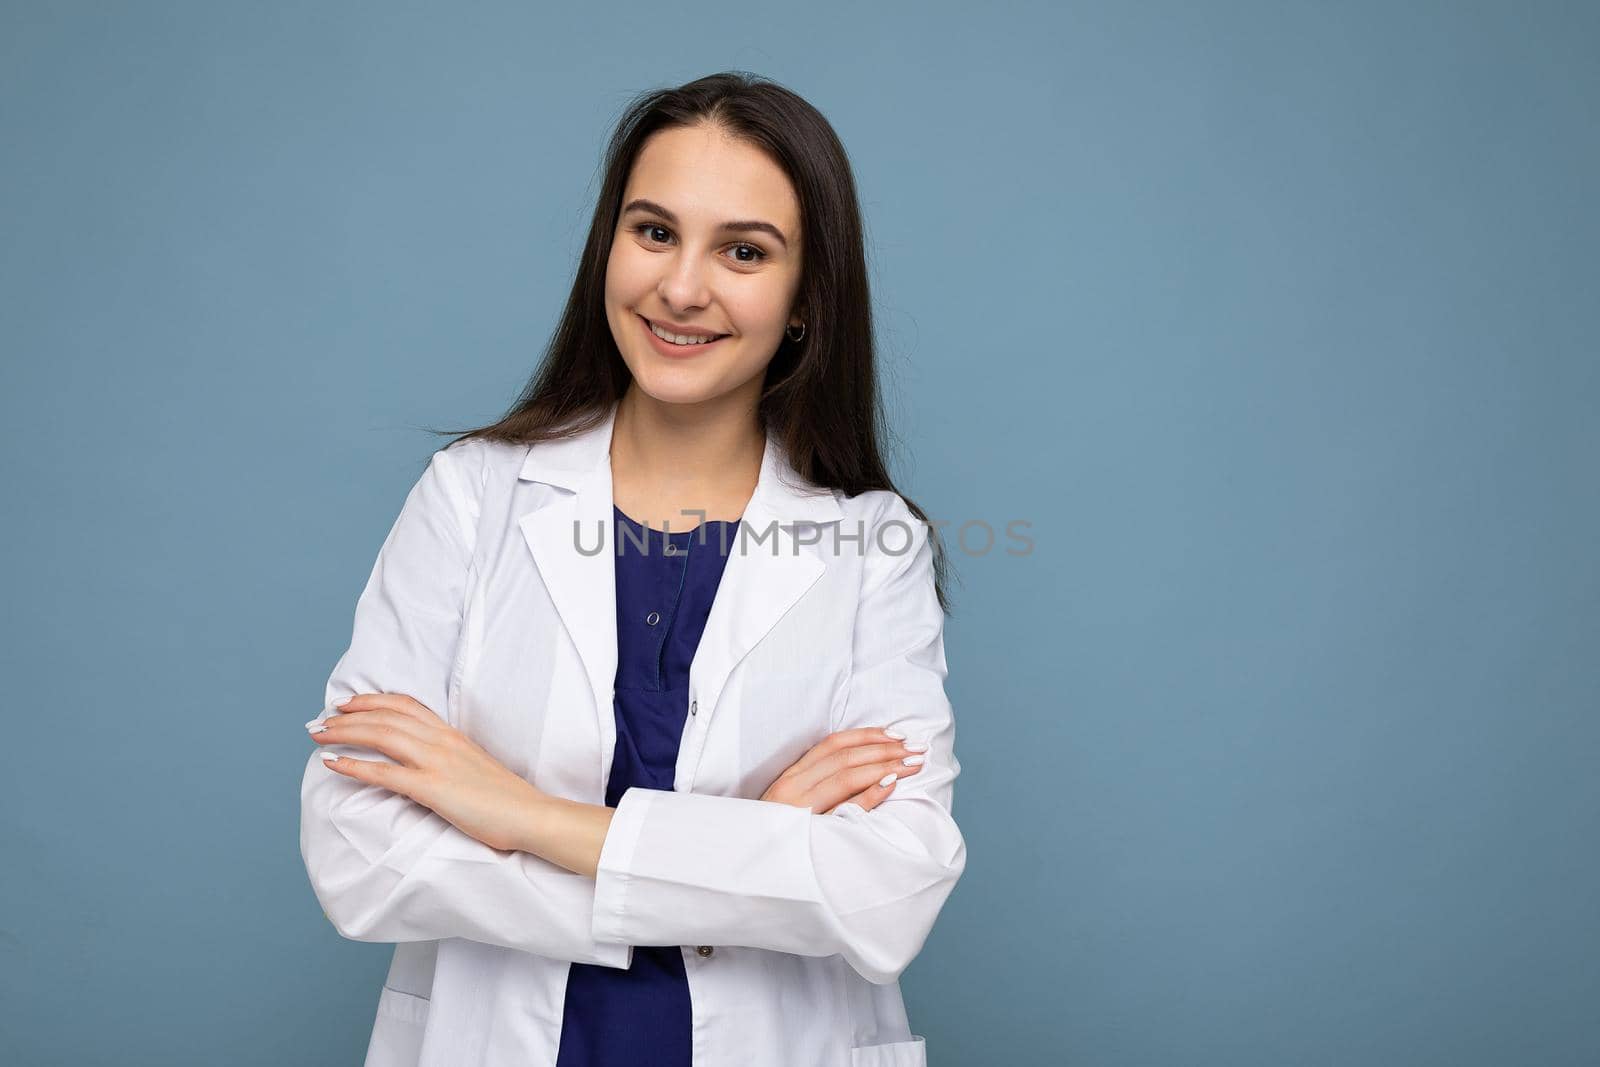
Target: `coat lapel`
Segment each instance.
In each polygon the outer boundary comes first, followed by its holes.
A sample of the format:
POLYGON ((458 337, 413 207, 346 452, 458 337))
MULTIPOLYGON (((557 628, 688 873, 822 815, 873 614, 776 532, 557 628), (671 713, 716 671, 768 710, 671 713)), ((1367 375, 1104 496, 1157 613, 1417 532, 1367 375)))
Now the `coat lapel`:
MULTIPOLYGON (((710 723, 730 673, 825 571, 824 538, 801 534, 795 524, 836 522, 843 515, 831 491, 804 482, 769 436, 756 488, 729 547, 729 557, 690 670, 690 693, 695 710, 680 747, 675 789, 690 791, 710 723)), ((562 622, 578 650, 591 689, 602 745, 597 757, 601 783, 608 779, 615 741, 613 696, 617 662, 615 558, 610 442, 617 408, 614 403, 604 420, 594 428, 568 439, 531 445, 520 475, 522 480, 541 482, 560 489, 517 521, 562 622)))

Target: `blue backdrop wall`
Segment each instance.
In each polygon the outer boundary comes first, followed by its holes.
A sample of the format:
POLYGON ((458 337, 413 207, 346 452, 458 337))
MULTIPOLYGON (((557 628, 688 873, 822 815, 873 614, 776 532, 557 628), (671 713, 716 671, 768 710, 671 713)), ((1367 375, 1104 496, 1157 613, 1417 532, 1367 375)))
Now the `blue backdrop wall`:
POLYGON ((340 940, 313 899, 297 854, 297 791, 312 718, 378 546, 435 441, 419 428, 488 422, 513 399, 555 322, 584 233, 603 135, 631 93, 732 67, 768 74, 807 96, 834 121, 858 168, 901 484, 962 542, 948 646, 970 867, 903 988, 934 1065, 1592 1064, 1599 1061, 1600 719, 1597 296, 1600 17, 1584 3, 682 4, 6 3, 0 7, 0 396, 4 416, 6 729, 0 752, 0 1060, 22 1064, 358 1063, 389 949, 340 940), (1010 521, 1026 521, 1032 552, 1007 555, 1010 521))

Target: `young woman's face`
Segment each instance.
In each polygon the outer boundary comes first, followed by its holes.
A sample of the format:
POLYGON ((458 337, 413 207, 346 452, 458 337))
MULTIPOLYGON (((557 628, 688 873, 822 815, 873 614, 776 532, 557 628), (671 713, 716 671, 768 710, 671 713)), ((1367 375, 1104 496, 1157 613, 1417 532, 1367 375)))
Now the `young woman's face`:
POLYGON ((608 320, 620 352, 639 388, 662 403, 698 403, 742 392, 755 402, 766 368, 780 344, 786 326, 804 321, 793 306, 799 288, 801 263, 799 202, 785 173, 763 153, 708 127, 662 129, 644 142, 628 178, 606 271, 605 298, 608 320), (677 333, 719 337, 710 344, 680 346, 652 335, 649 323, 677 325, 677 333))

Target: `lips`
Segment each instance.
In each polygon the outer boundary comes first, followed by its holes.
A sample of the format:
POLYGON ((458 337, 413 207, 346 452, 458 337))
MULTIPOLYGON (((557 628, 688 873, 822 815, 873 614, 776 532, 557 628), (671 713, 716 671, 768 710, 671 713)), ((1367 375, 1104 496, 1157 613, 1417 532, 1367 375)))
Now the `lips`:
POLYGON ((641 326, 645 331, 647 342, 661 357, 674 362, 688 362, 704 356, 730 335, 718 335, 714 340, 686 345, 677 345, 658 336, 651 327, 650 320, 639 314, 641 326))
MULTIPOLYGON (((707 336, 697 330, 677 330, 671 327, 663 326, 662 328, 668 332, 680 335, 695 336, 707 336)), ((719 340, 731 335, 724 333, 715 333, 708 336, 715 340, 719 340)), ((658 325, 644 316, 640 315, 641 320, 645 323, 648 328, 658 325)))

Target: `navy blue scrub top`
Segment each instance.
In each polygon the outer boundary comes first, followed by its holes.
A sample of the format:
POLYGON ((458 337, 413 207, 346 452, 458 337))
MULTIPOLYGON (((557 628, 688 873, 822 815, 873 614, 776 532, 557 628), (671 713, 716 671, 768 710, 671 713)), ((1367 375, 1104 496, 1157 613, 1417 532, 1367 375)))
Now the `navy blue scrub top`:
MULTIPOLYGON (((672 791, 679 747, 688 712, 689 670, 738 529, 738 520, 703 522, 697 529, 667 534, 638 523, 613 506, 618 652, 614 705, 616 740, 604 803, 613 808, 630 786, 672 791)), ((570 963, 557 1067, 692 1067, 691 1003, 680 946, 634 946, 630 969, 570 963)))

